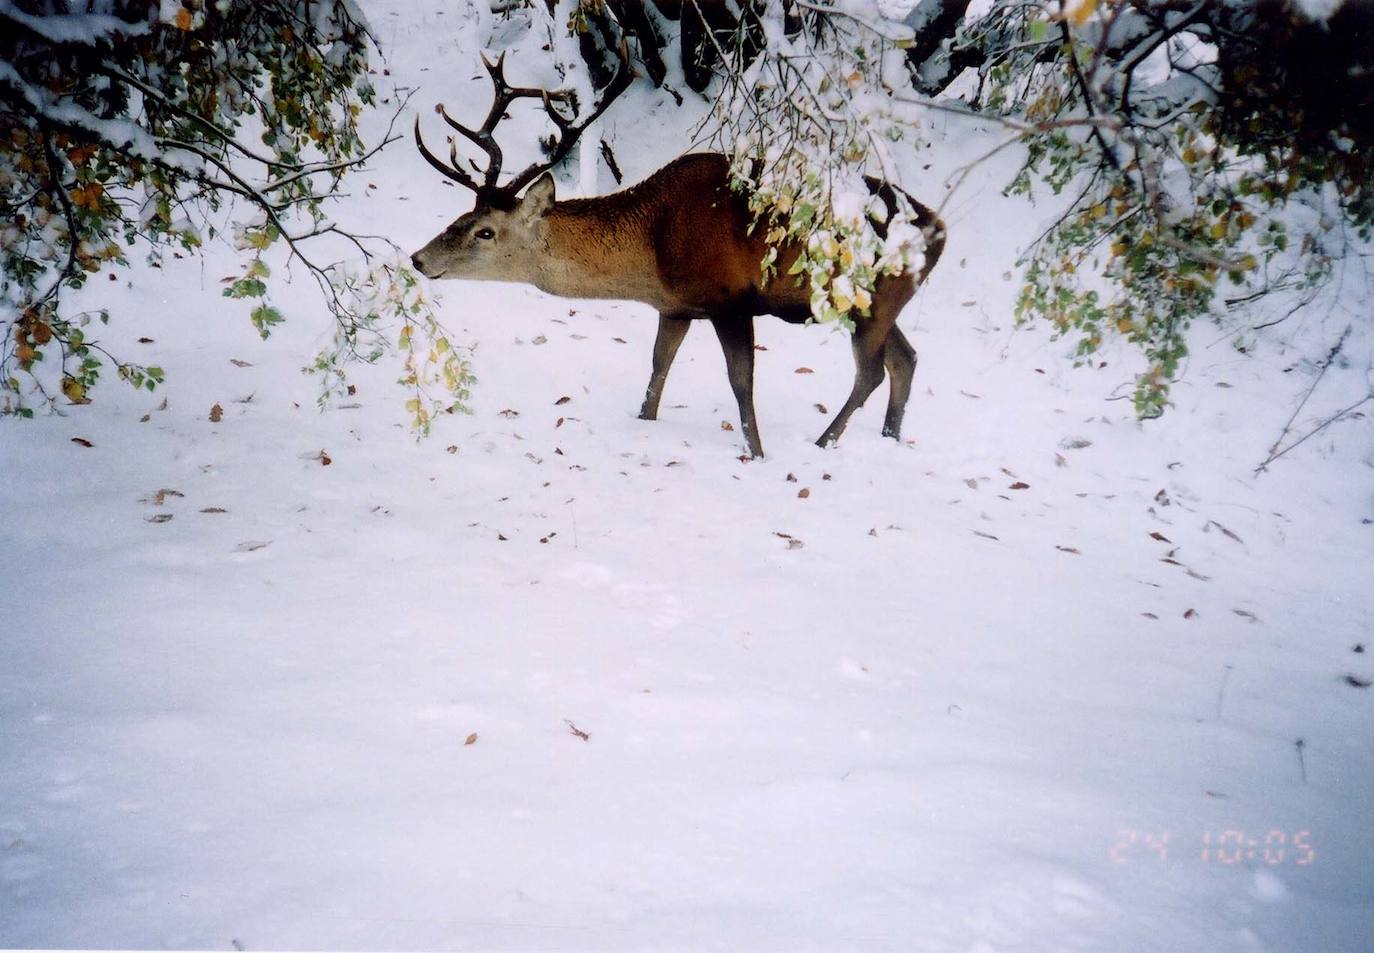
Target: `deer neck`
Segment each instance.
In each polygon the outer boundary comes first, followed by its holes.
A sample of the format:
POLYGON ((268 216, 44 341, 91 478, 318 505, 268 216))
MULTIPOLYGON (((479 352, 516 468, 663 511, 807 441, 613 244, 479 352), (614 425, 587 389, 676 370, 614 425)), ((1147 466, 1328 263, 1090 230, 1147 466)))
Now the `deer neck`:
POLYGON ((567 297, 632 300, 654 304, 662 297, 657 266, 645 219, 631 210, 618 209, 600 198, 557 202, 546 216, 546 254, 541 258, 536 286, 548 293, 567 297))

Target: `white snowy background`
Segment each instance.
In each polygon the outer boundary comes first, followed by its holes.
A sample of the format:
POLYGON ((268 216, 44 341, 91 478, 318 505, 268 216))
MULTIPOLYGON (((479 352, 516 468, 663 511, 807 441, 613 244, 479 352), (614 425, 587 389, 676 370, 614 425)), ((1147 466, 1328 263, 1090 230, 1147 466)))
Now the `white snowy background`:
MULTIPOLYGON (((828 452, 812 445, 853 379, 845 336, 760 318, 757 405, 767 459, 746 463, 718 343, 704 326, 689 334, 655 423, 637 420, 656 321, 642 305, 552 299, 527 287, 446 283, 442 310, 457 339, 476 344, 473 416, 441 420, 425 443, 406 431, 394 365, 358 376, 358 396, 319 414, 316 381, 299 373, 330 332, 306 275, 278 293, 290 323, 264 344, 219 281, 237 270, 232 252, 98 276, 81 301, 115 312, 105 344, 169 373, 157 396, 106 386, 95 403, 29 422, 0 420, 0 946, 519 950, 993 951, 1366 951, 1374 948, 1374 690, 1351 683, 1374 678, 1374 473, 1368 416, 1341 423, 1254 475, 1341 328, 1356 323, 1347 354, 1368 355, 1368 305, 1357 264, 1340 290, 1236 352, 1226 332, 1202 325, 1171 414, 1141 426, 1127 401, 1133 355, 1109 349, 1100 368, 1074 370, 1044 330, 1011 327, 1017 255, 1053 211, 1001 197, 1013 157, 978 170, 945 207, 950 245, 901 322, 921 356, 903 444, 879 436, 885 387, 828 452)), ((457 3, 366 3, 387 57, 382 89, 419 87, 412 107, 480 117, 489 91, 474 54, 519 40, 457 3)), ((402 141, 352 181, 338 216, 415 249, 471 204, 402 141)), ((700 108, 639 83, 603 120, 630 181, 686 150, 700 108)), ((907 157, 904 186, 937 205, 952 171, 987 149, 995 134, 942 117, 928 130, 934 146, 907 157)), ((1299 432, 1369 389, 1368 364, 1358 356, 1332 365, 1297 421, 1299 432)), ((515 52, 512 81, 550 81, 515 52)))

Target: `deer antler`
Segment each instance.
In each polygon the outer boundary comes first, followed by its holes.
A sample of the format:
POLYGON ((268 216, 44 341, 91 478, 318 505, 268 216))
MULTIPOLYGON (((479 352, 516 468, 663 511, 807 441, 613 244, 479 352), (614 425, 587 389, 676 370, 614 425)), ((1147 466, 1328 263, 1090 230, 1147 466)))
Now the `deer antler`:
POLYGON ((554 107, 554 103, 576 102, 571 90, 549 91, 535 88, 510 86, 504 76, 504 53, 493 63, 483 56, 482 61, 492 80, 494 89, 493 103, 482 125, 476 131, 454 120, 440 103, 434 108, 449 126, 480 148, 488 156, 488 164, 479 184, 459 163, 456 143, 450 138, 450 161, 446 164, 427 149, 422 139, 418 116, 415 125, 416 144, 423 157, 442 174, 481 195, 499 192, 513 194, 563 159, 581 134, 633 81, 626 43, 622 42, 617 51, 619 63, 616 74, 602 92, 601 99, 581 123, 565 116, 554 107), (497 185, 503 162, 503 153, 493 133, 513 101, 522 98, 540 99, 545 111, 560 133, 546 161, 533 163, 503 186, 497 185))

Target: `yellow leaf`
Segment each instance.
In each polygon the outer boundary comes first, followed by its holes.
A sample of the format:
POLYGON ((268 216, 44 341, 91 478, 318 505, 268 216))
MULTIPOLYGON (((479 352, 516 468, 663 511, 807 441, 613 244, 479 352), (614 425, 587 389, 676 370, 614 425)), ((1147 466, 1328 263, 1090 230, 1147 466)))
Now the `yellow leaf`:
POLYGON ((1098 5, 1098 0, 1076 0, 1066 7, 1063 15, 1072 26, 1082 26, 1094 13, 1098 5))
POLYGON ((183 7, 177 11, 175 18, 175 26, 180 30, 189 32, 192 28, 192 16, 191 11, 183 7))
POLYGON ((64 377, 61 386, 63 393, 71 403, 76 404, 86 403, 86 388, 81 382, 74 378, 70 377, 64 377))

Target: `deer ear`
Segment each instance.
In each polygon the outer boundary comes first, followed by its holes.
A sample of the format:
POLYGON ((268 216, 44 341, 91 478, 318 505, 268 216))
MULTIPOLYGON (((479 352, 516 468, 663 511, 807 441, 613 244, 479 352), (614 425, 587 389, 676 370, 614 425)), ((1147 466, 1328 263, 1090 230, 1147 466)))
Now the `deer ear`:
POLYGON ((551 173, 545 172, 529 187, 521 201, 521 212, 529 221, 545 215, 554 203, 555 189, 555 183, 551 173))

